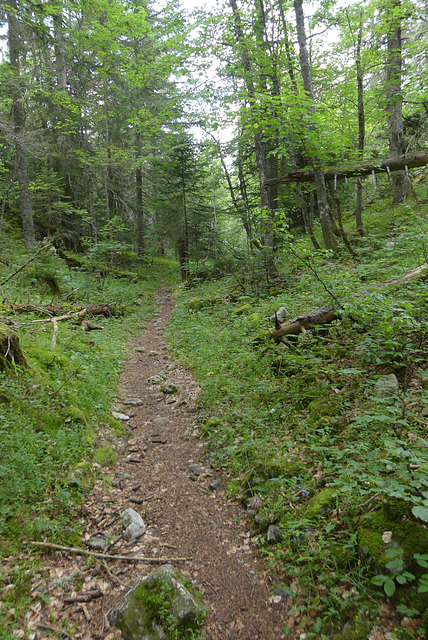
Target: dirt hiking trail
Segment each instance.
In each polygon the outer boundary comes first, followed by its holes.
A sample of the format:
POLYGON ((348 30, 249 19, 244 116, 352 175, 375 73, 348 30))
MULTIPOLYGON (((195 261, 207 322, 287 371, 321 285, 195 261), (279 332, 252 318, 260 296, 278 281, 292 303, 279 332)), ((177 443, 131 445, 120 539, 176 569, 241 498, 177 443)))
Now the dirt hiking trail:
MULTIPOLYGON (((99 480, 88 495, 82 510, 86 523, 85 543, 95 536, 105 536, 114 542, 105 553, 133 556, 186 558, 186 562, 172 562, 184 576, 201 586, 208 611, 204 632, 205 640, 281 640, 286 614, 283 604, 271 597, 268 571, 253 549, 246 512, 226 498, 223 486, 213 489, 209 485, 221 477, 207 467, 203 458, 203 442, 196 438, 198 413, 197 400, 199 390, 188 371, 170 359, 163 337, 174 306, 174 298, 162 290, 158 295, 158 312, 152 320, 146 323, 144 333, 134 341, 130 359, 124 367, 116 410, 128 415, 129 438, 123 439, 118 464, 106 470, 112 479, 108 482, 99 480), (131 546, 120 535, 124 531, 118 515, 127 507, 132 507, 142 516, 147 526, 146 533, 131 546), (176 394, 161 393, 158 384, 148 385, 147 379, 160 373, 179 390, 176 394)), ((135 585, 139 576, 147 576, 157 565, 127 563, 109 560, 89 563, 85 558, 57 551, 46 557, 44 572, 32 587, 33 598, 42 590, 51 602, 43 607, 39 601, 27 614, 27 629, 33 629, 34 639, 52 638, 52 629, 59 629, 66 620, 76 622, 76 630, 71 634, 69 623, 63 636, 86 640, 98 639, 115 640, 121 638, 121 632, 110 626, 108 614, 128 589, 135 585), (94 592, 98 589, 104 594, 87 602, 64 602, 72 594, 94 592), (76 592, 76 581, 80 581, 80 591, 76 592)))

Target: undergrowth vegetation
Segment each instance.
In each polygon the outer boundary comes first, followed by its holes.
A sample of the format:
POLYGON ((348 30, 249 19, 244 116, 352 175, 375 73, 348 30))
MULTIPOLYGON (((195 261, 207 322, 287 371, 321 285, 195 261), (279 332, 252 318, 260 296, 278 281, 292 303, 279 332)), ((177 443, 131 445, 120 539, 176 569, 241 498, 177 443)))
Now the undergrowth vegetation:
POLYGON ((85 493, 97 479, 98 470, 105 462, 105 451, 113 452, 105 443, 115 443, 124 431, 122 425, 111 416, 121 364, 127 358, 130 339, 140 330, 142 321, 152 315, 156 306, 155 292, 161 286, 167 286, 177 281, 177 267, 175 261, 157 260, 151 265, 138 263, 134 255, 122 256, 124 264, 120 265, 119 256, 115 255, 115 273, 109 270, 110 261, 103 267, 102 261, 91 262, 91 255, 84 265, 80 256, 67 255, 67 262, 47 248, 17 275, 8 277, 29 258, 15 246, 3 246, 0 267, 0 279, 3 283, 0 315, 7 328, 17 334, 28 366, 4 368, 0 374, 0 550, 1 557, 15 557, 14 576, 3 575, 0 567, 0 585, 13 583, 14 589, 5 591, 2 596, 3 612, 0 616, 0 638, 10 638, 10 632, 28 602, 29 582, 34 563, 22 549, 23 539, 40 540, 72 545, 79 544, 83 524, 77 512, 85 493), (91 323, 103 329, 84 331, 78 318, 58 320, 58 333, 55 345, 53 324, 48 318, 66 314, 90 303, 110 305, 111 313, 91 318, 91 323), (119 268, 128 273, 125 279, 119 268))
POLYGON ((309 626, 311 638, 368 638, 372 627, 386 620, 396 628, 391 638, 428 637, 428 444, 426 440, 428 408, 428 283, 425 276, 405 283, 383 284, 426 261, 424 224, 414 204, 382 210, 379 202, 366 214, 369 235, 354 239, 358 254, 357 260, 345 255, 314 254, 303 240, 291 239, 284 253, 281 271, 288 275, 275 285, 263 284, 242 286, 246 275, 194 282, 182 292, 168 338, 174 351, 192 370, 202 386, 200 432, 207 440, 207 457, 212 466, 228 475, 228 496, 241 500, 247 508, 254 530, 254 540, 275 570, 290 614, 284 633, 309 626), (284 306, 292 318, 325 304, 338 304, 337 320, 275 344, 268 331, 274 328, 273 313, 284 306))

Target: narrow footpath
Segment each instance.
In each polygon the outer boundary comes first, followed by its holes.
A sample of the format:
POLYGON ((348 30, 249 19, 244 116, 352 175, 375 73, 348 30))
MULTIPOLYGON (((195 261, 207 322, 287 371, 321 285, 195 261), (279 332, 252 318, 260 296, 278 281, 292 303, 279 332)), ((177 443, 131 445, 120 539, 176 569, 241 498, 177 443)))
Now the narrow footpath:
MULTIPOLYGON (((97 535, 115 541, 105 552, 112 554, 170 558, 183 575, 200 585, 208 611, 204 634, 205 640, 281 640, 286 613, 280 598, 273 596, 267 569, 254 551, 246 512, 237 504, 227 499, 219 476, 207 466, 203 453, 204 443, 197 438, 198 389, 189 372, 171 360, 164 342, 164 332, 174 306, 174 299, 162 291, 158 297, 158 314, 145 326, 144 333, 134 342, 132 355, 123 372, 116 411, 128 416, 129 437, 123 440, 119 460, 115 468, 106 470, 113 478, 108 487, 106 481, 98 481, 87 498, 83 511, 87 525, 83 540, 87 543, 97 535), (124 529, 117 514, 130 506, 142 516, 147 526, 146 533, 131 546, 120 536, 124 529), (148 378, 161 375, 179 390, 174 394, 161 393, 158 384, 147 384, 148 378), (178 563, 172 558, 187 558, 178 563)), ((75 620, 77 628, 72 638, 116 640, 122 636, 109 624, 109 612, 138 578, 151 572, 156 565, 104 561, 88 563, 84 558, 56 551, 48 557, 46 571, 50 580, 48 594, 52 598, 50 606, 29 614, 29 626, 36 630, 35 638, 48 638, 46 627, 59 628, 64 620, 75 620), (65 603, 65 595, 73 594, 78 579, 82 593, 86 593, 99 589, 104 595, 84 603, 65 603), (46 624, 46 613, 54 614, 55 623, 46 624)), ((35 593, 46 580, 46 576, 32 587, 35 593)))

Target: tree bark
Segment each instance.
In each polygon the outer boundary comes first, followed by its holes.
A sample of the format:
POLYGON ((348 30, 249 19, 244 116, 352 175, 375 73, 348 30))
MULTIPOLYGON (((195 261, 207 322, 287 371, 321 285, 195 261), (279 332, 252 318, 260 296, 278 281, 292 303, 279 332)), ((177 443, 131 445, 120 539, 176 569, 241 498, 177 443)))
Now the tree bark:
MULTIPOLYGON (((335 249, 335 242, 333 236, 326 190, 325 185, 323 168, 321 158, 313 150, 314 144, 307 154, 308 160, 313 172, 314 181, 316 188, 319 213, 324 244, 327 249, 335 249)), ((315 111, 312 79, 306 42, 306 38, 303 9, 302 4, 304 0, 294 0, 294 5, 299 48, 299 53, 301 72, 305 91, 307 95, 313 103, 312 112, 315 111)), ((310 127, 315 136, 318 129, 313 121, 310 127)))
MULTIPOLYGON (((324 180, 327 181, 346 178, 357 177, 381 173, 388 173, 401 170, 414 168, 428 164, 428 151, 421 151, 395 157, 391 157, 358 164, 345 168, 330 169, 324 170, 324 180)), ((283 176, 265 181, 266 186, 281 184, 287 184, 297 182, 314 182, 314 174, 312 170, 306 171, 293 172, 283 176)))
POLYGON ((8 0, 6 7, 8 26, 8 40, 10 64, 13 71, 12 112, 14 126, 16 161, 16 168, 19 187, 19 198, 24 242, 27 249, 31 249, 35 243, 35 234, 32 207, 29 186, 28 163, 24 140, 25 128, 25 112, 21 93, 20 70, 20 44, 19 25, 17 17, 17 7, 16 0, 8 0))
MULTIPOLYGON (((261 230, 263 245, 266 250, 266 264, 268 272, 268 276, 273 276, 276 272, 273 253, 273 227, 271 217, 272 204, 276 199, 276 195, 274 191, 271 195, 265 187, 266 181, 269 178, 267 162, 268 148, 262 131, 260 130, 254 135, 254 141, 256 161, 258 171, 260 190, 260 203, 262 212, 261 225, 261 230)), ((256 93, 254 75, 250 57, 246 43, 240 15, 236 0, 229 0, 230 6, 232 10, 234 28, 240 56, 243 68, 243 78, 247 91, 250 108, 254 107, 256 100, 256 93)))
MULTIPOLYGON (((364 154, 365 134, 365 117, 363 80, 364 82, 364 73, 361 62, 362 31, 363 15, 362 10, 360 13, 360 23, 357 37, 356 50, 357 99, 358 119, 358 150, 361 161, 363 161, 364 154)), ((355 216, 357 229, 360 236, 366 235, 366 231, 362 219, 362 205, 363 183, 361 177, 358 177, 356 183, 356 203, 355 216)))
MULTIPOLYGON (((386 75, 386 93, 387 103, 389 151, 391 156, 396 156, 404 153, 402 105, 402 38, 401 29, 402 13, 401 0, 392 0, 384 7, 388 14, 387 52, 386 75)), ((393 204, 401 203, 405 200, 408 189, 408 181, 405 171, 400 171, 392 177, 393 204)))
MULTIPOLYGON (((137 253, 138 257, 143 257, 145 252, 145 218, 144 214, 143 191, 142 169, 140 165, 137 165, 135 172, 136 218, 136 229, 137 235, 136 239, 137 253)), ((137 163, 140 159, 141 155, 141 135, 138 131, 136 135, 136 149, 137 163)))

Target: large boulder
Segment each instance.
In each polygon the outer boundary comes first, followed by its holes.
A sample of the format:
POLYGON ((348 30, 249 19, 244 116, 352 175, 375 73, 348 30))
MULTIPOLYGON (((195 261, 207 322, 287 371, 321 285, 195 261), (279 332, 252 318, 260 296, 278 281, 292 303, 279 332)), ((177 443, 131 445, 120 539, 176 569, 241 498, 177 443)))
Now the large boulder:
POLYGON ((169 637, 174 629, 197 629, 202 623, 204 612, 204 608, 195 596, 184 583, 184 579, 180 575, 171 565, 162 565, 148 576, 140 581, 133 589, 128 592, 111 613, 111 623, 121 631, 124 640, 163 640, 169 637))

